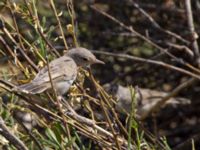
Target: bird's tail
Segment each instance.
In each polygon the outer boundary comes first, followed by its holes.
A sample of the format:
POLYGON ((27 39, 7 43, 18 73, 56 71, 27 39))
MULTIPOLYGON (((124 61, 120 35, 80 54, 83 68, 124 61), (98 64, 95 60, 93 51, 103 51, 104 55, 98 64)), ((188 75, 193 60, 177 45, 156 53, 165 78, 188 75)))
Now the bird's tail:
POLYGON ((32 94, 36 94, 41 93, 46 90, 48 86, 45 84, 40 84, 40 85, 36 83, 32 82, 30 83, 25 84, 18 86, 17 86, 15 90, 25 92, 23 93, 32 94))

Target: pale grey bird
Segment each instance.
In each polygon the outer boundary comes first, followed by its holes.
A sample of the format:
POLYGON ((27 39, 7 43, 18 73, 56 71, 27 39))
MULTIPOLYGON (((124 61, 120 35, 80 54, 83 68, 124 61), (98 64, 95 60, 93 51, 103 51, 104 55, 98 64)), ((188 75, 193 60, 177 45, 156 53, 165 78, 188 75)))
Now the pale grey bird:
MULTIPOLYGON (((68 51, 68 53, 61 57, 54 60, 49 63, 50 72, 54 87, 58 95, 62 95, 66 93, 76 78, 77 76, 77 70, 79 66, 85 67, 86 66, 97 63, 102 64, 104 64, 104 62, 100 60, 99 60, 88 50, 84 48, 78 47, 80 48, 74 48, 68 51)), ((36 94, 41 93, 52 88, 50 80, 47 66, 45 66, 36 76, 31 82, 23 85, 18 86, 17 89, 25 93, 30 94, 36 94)))
MULTIPOLYGON (((136 106, 134 106, 138 109, 137 114, 141 116, 143 112, 139 111, 144 109, 146 110, 153 109, 154 106, 158 103, 164 99, 162 98, 166 96, 170 93, 155 90, 149 89, 141 88, 137 91, 136 92, 136 106)), ((125 111, 129 113, 131 112, 131 107, 132 99, 131 92, 129 87, 125 87, 121 85, 117 84, 105 84, 104 86, 105 90, 114 96, 117 100, 116 106, 116 110, 121 113, 122 113, 125 111)), ((165 101, 165 103, 163 105, 165 104, 173 106, 174 105, 186 105, 191 103, 190 99, 185 98, 181 97, 170 97, 168 101, 165 101)))

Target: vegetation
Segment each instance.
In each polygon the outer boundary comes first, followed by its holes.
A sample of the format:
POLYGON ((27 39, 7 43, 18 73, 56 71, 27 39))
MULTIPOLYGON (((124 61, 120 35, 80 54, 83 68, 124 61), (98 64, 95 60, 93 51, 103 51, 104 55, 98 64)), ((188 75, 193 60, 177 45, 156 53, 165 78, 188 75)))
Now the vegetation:
POLYGON ((131 0, 122 1, 118 0, 113 1, 75 0, 0 0, 0 149, 5 150, 17 149, 22 150, 48 150, 81 149, 85 150, 102 149, 115 149, 124 150, 128 149, 147 150, 160 150, 167 149, 183 150, 197 149, 200 143, 198 106, 199 102, 200 58, 198 38, 200 24, 199 20, 200 2, 187 0, 181 1, 176 0, 152 1, 144 0, 137 1, 131 0), (55 93, 47 92, 35 95, 25 94, 19 91, 13 90, 15 86, 30 82, 41 68, 53 60, 61 56, 73 47, 87 47, 99 58, 105 62, 105 66, 97 65, 80 69, 77 79, 63 100, 59 100, 55 93))

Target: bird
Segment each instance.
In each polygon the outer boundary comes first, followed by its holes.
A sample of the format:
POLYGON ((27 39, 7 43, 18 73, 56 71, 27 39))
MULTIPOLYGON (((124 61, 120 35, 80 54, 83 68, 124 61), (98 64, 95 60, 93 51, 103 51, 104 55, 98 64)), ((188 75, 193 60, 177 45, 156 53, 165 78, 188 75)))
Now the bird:
MULTIPOLYGON (((135 100, 136 105, 135 106, 137 110, 137 114, 138 116, 142 116, 143 110, 146 110, 153 109, 154 106, 158 103, 163 100, 163 98, 169 94, 169 93, 161 91, 151 89, 143 88, 137 88, 139 89, 135 91, 136 102, 135 100)), ((115 108, 118 112, 123 114, 125 110, 126 113, 130 113, 132 108, 132 96, 131 89, 128 87, 126 87, 116 83, 112 84, 107 83, 103 85, 104 89, 115 98, 117 99, 115 108)), ((190 99, 185 98, 181 97, 170 97, 168 101, 165 102, 163 106, 169 105, 170 106, 183 105, 187 105, 191 103, 190 99)))
POLYGON ((73 48, 69 50, 66 54, 54 60, 49 63, 49 70, 47 65, 39 71, 33 80, 29 83, 21 85, 16 87, 16 89, 27 94, 39 94, 45 91, 52 89, 51 81, 49 75, 49 71, 50 73, 53 84, 54 89, 55 89, 57 94, 61 96, 65 94, 69 89, 77 77, 78 67, 85 67, 89 66, 93 64, 104 64, 104 62, 96 58, 96 57, 91 51, 87 49, 82 47, 77 47, 79 48, 73 48))

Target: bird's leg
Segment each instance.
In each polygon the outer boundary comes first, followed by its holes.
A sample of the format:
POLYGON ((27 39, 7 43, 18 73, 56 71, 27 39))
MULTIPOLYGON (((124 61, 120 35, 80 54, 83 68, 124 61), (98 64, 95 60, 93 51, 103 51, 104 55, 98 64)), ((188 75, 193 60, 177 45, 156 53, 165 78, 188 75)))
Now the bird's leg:
POLYGON ((58 97, 57 95, 57 99, 60 101, 61 101, 63 97, 59 95, 58 97))
POLYGON ((63 96, 59 95, 55 98, 57 98, 57 101, 55 103, 58 108, 62 108, 62 103, 61 102, 63 98, 63 96))

